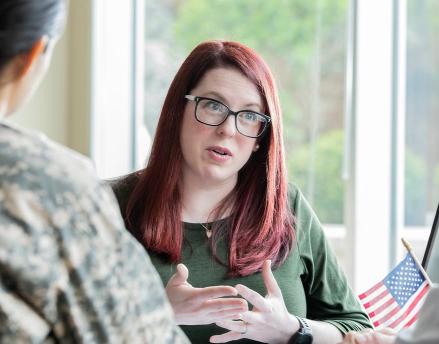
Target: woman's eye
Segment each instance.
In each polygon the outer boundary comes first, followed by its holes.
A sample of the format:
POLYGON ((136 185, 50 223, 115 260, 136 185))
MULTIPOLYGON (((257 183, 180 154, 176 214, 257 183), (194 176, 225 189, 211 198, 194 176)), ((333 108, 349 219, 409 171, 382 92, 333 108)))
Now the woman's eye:
POLYGON ((222 106, 218 102, 210 101, 207 103, 207 107, 211 110, 216 111, 221 111, 222 106))
POLYGON ((256 121, 257 119, 257 115, 253 113, 248 112, 244 114, 244 119, 248 121, 256 121))

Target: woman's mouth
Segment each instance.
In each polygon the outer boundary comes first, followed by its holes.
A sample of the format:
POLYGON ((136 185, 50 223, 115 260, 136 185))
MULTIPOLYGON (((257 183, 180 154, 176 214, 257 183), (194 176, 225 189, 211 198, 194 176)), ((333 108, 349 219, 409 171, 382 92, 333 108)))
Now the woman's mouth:
POLYGON ((212 147, 210 147, 207 149, 211 158, 219 162, 223 162, 231 158, 232 156, 232 154, 230 150, 224 147, 216 146, 212 147))

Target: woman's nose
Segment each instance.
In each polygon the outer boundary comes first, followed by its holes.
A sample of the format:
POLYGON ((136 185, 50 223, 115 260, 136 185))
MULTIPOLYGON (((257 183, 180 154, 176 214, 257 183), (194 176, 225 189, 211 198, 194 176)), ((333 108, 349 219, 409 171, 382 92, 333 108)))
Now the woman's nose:
POLYGON ((222 135, 229 136, 233 136, 237 133, 236 132, 235 115, 230 115, 222 124, 218 126, 217 132, 222 135))

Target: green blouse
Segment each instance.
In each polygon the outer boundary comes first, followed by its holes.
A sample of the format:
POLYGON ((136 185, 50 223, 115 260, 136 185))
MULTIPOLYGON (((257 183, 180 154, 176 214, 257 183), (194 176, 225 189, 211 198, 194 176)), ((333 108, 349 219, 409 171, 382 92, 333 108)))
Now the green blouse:
MULTIPOLYGON (((331 323, 343 333, 353 330, 360 330, 371 326, 367 316, 363 311, 355 296, 352 292, 341 268, 323 233, 322 226, 311 208, 298 188, 293 186, 289 190, 290 204, 296 219, 295 229, 296 233, 296 241, 286 261, 277 269, 273 273, 282 291, 286 306, 290 313, 311 319, 331 323)), ((205 230, 200 224, 192 223, 184 223, 184 232, 185 242, 182 255, 182 262, 188 267, 189 273, 188 282, 195 287, 204 287, 216 285, 230 285, 243 284, 264 296, 266 293, 261 273, 239 278, 226 278, 226 267, 216 262, 212 257, 205 230)), ((208 343, 211 335, 225 333, 227 331, 214 325, 180 326, 193 343, 208 343)), ((170 264, 152 252, 149 252, 152 261, 165 285, 176 269, 174 264, 170 264)), ((131 186, 126 183, 129 179, 115 181, 111 183, 117 197, 123 214, 131 186)), ((227 252, 225 243, 218 243, 218 253, 222 261, 226 261, 227 252)), ((239 343, 256 343, 249 340, 240 340, 239 343)))

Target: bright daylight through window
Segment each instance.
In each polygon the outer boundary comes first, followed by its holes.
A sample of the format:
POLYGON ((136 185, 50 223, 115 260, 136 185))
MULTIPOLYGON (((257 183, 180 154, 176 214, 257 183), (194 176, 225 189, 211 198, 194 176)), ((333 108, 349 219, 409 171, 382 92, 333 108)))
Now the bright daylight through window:
MULTIPOLYGON (((369 264, 362 250, 358 251, 363 232, 375 227, 372 235, 385 234, 387 238, 377 256, 384 266, 379 273, 387 271, 402 251, 398 248, 399 236, 403 235, 412 242, 418 255, 422 256, 435 208, 439 200, 439 138, 436 131, 439 126, 439 103, 437 95, 439 84, 439 52, 437 42, 439 22, 434 14, 439 12, 439 3, 433 0, 410 0, 398 2, 399 7, 389 0, 376 4, 361 0, 323 0, 261 1, 239 0, 230 1, 178 0, 156 1, 139 1, 144 5, 141 40, 137 42, 143 55, 142 89, 139 95, 143 102, 142 129, 135 125, 135 132, 144 136, 135 139, 137 150, 143 152, 151 143, 164 98, 172 78, 186 55, 201 41, 214 38, 240 41, 258 51, 273 69, 278 85, 283 113, 289 180, 300 187, 323 223, 331 244, 354 284, 354 270, 374 269, 374 263, 369 264), (380 18, 368 32, 369 37, 373 31, 373 47, 363 46, 353 29, 358 24, 360 35, 365 18, 378 13, 380 18), (385 208, 381 213, 380 206, 371 204, 365 182, 378 188, 377 193, 383 193, 385 208), (351 166, 356 166, 354 182, 342 178, 348 154, 351 154, 351 166), (374 94, 374 86, 387 88, 381 103, 374 94), (398 111, 391 94, 397 90, 401 100, 398 111), (355 72, 355 63, 349 65, 349 57, 364 64, 355 72), (392 140, 392 135, 402 129, 402 141, 392 140), (367 162, 376 155, 380 165, 373 167, 367 162), (381 221, 375 226, 368 206, 381 221), (355 185, 358 193, 351 195, 349 185, 355 185), (384 152, 371 152, 378 147, 384 147, 384 152), (381 180, 377 183, 374 179, 377 175, 381 180), (345 105, 351 100, 351 109, 345 105), (370 65, 363 63, 372 58, 370 65), (397 170, 400 177, 390 171, 397 170), (400 185, 399 193, 394 187, 400 185), (392 217, 400 220, 392 222, 392 217)), ((146 158, 144 153, 136 156, 135 166, 143 166, 146 158)))
POLYGON ((300 186, 327 229, 331 229, 331 238, 339 256, 343 257, 344 190, 342 178, 344 96, 345 62, 348 0, 318 1, 260 1, 236 0, 232 2, 217 0, 207 2, 198 0, 176 1, 156 1, 146 0, 145 50, 145 124, 149 132, 153 135, 161 106, 172 77, 184 58, 196 44, 206 39, 219 38, 243 42, 258 51, 271 66, 278 84, 284 119, 284 137, 286 146, 289 180, 300 186))

